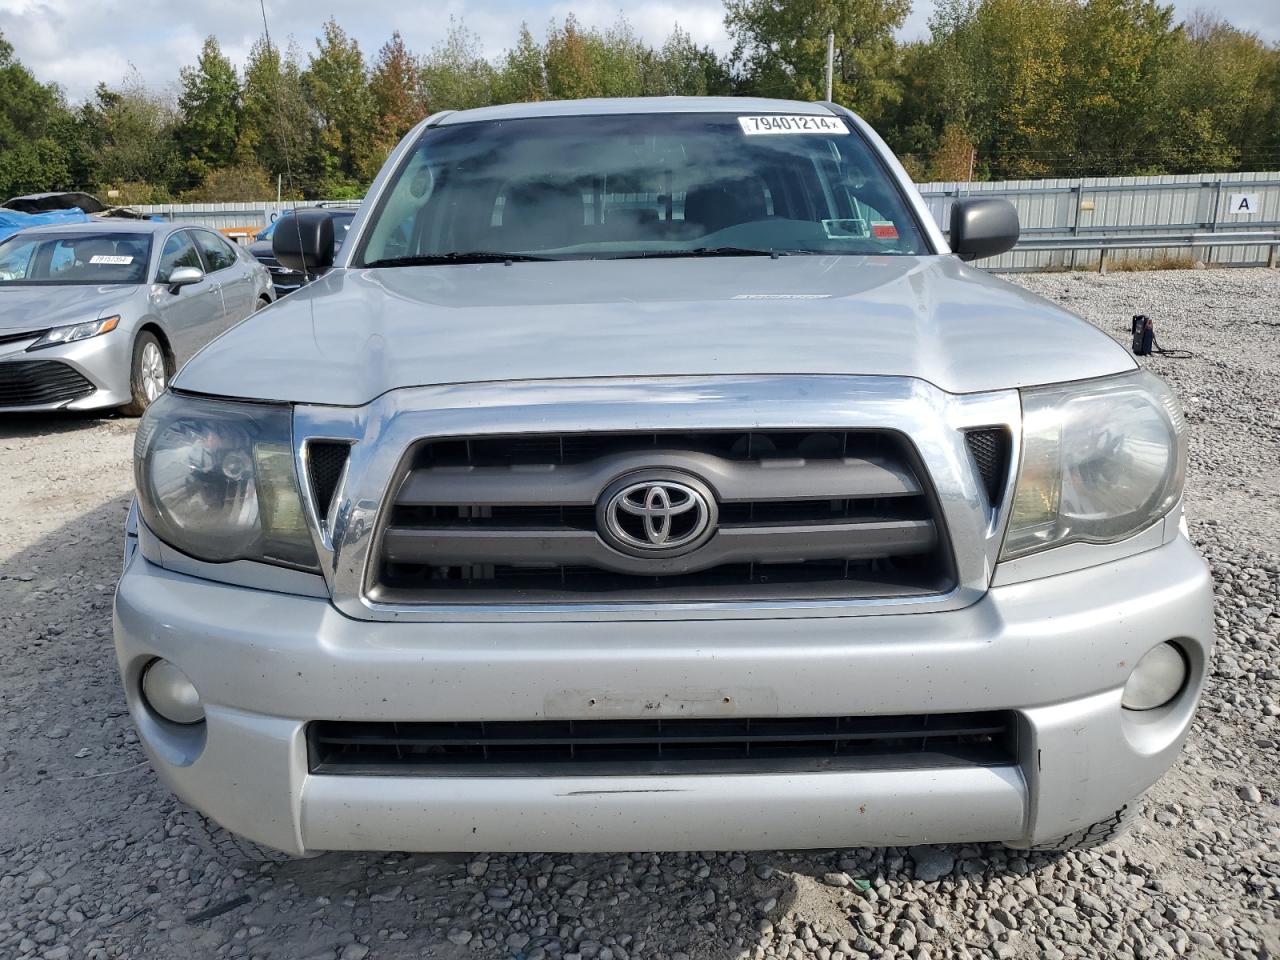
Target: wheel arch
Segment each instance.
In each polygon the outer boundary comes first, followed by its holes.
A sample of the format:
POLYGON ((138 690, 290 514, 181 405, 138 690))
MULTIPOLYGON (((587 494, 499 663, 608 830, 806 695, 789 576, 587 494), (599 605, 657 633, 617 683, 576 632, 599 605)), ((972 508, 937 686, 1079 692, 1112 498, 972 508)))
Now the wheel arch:
POLYGON ((135 344, 140 335, 145 332, 153 334, 157 339, 165 356, 166 363, 168 367, 167 373, 171 378, 177 371, 176 357, 171 341, 161 325, 153 319, 148 319, 140 323, 134 332, 133 340, 135 344))

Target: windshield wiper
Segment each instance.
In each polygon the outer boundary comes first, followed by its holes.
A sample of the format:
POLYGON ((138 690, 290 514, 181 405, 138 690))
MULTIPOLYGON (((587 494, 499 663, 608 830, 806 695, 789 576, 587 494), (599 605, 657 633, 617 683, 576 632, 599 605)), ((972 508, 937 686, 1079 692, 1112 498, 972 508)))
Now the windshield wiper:
POLYGON ((455 264, 550 261, 557 258, 524 254, 482 251, 469 251, 467 252, 452 252, 443 254, 394 257, 376 260, 363 264, 362 268, 374 268, 455 264))
POLYGON ((765 256, 774 257, 787 255, 790 251, 784 251, 734 246, 721 246, 719 247, 702 247, 685 250, 668 250, 650 251, 613 257, 612 259, 714 257, 731 256, 765 256))

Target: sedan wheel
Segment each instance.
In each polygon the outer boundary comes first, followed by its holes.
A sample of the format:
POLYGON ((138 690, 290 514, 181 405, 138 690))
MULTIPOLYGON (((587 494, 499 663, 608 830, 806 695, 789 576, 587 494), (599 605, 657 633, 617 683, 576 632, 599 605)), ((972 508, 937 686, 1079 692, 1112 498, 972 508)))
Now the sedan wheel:
POLYGON ((142 351, 141 362, 142 385, 144 394, 148 403, 152 402, 164 391, 166 383, 166 374, 164 357, 158 344, 153 341, 145 344, 142 351))
POLYGON ((160 396, 166 388, 169 369, 166 354, 158 337, 152 331, 142 331, 135 340, 130 373, 130 387, 131 401, 122 408, 123 413, 130 416, 140 416, 150 404, 160 396))

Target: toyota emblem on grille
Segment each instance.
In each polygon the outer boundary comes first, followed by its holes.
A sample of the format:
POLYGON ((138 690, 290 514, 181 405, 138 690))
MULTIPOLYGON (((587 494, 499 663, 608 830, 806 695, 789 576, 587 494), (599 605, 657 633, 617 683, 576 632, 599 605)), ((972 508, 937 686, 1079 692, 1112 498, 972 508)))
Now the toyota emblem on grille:
POLYGON ((601 500, 601 535, 615 548, 636 555, 656 557, 681 553, 700 545, 714 532, 715 514, 714 498, 704 484, 694 479, 656 474, 626 476, 611 486, 601 500))

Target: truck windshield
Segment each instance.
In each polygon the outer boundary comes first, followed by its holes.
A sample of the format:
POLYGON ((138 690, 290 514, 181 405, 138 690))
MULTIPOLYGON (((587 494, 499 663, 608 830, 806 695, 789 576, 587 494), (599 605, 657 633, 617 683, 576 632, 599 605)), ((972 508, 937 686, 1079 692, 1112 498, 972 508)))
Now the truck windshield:
POLYGON ((807 254, 911 255, 929 252, 899 189, 861 135, 841 118, 828 114, 812 116, 666 113, 658 114, 524 118, 443 125, 426 130, 392 176, 352 264, 367 267, 511 259, 548 259, 807 254))
POLYGON ((0 284, 85 285, 138 284, 145 282, 151 247, 151 238, 148 234, 95 232, 45 234, 25 230, 0 242, 0 284))

